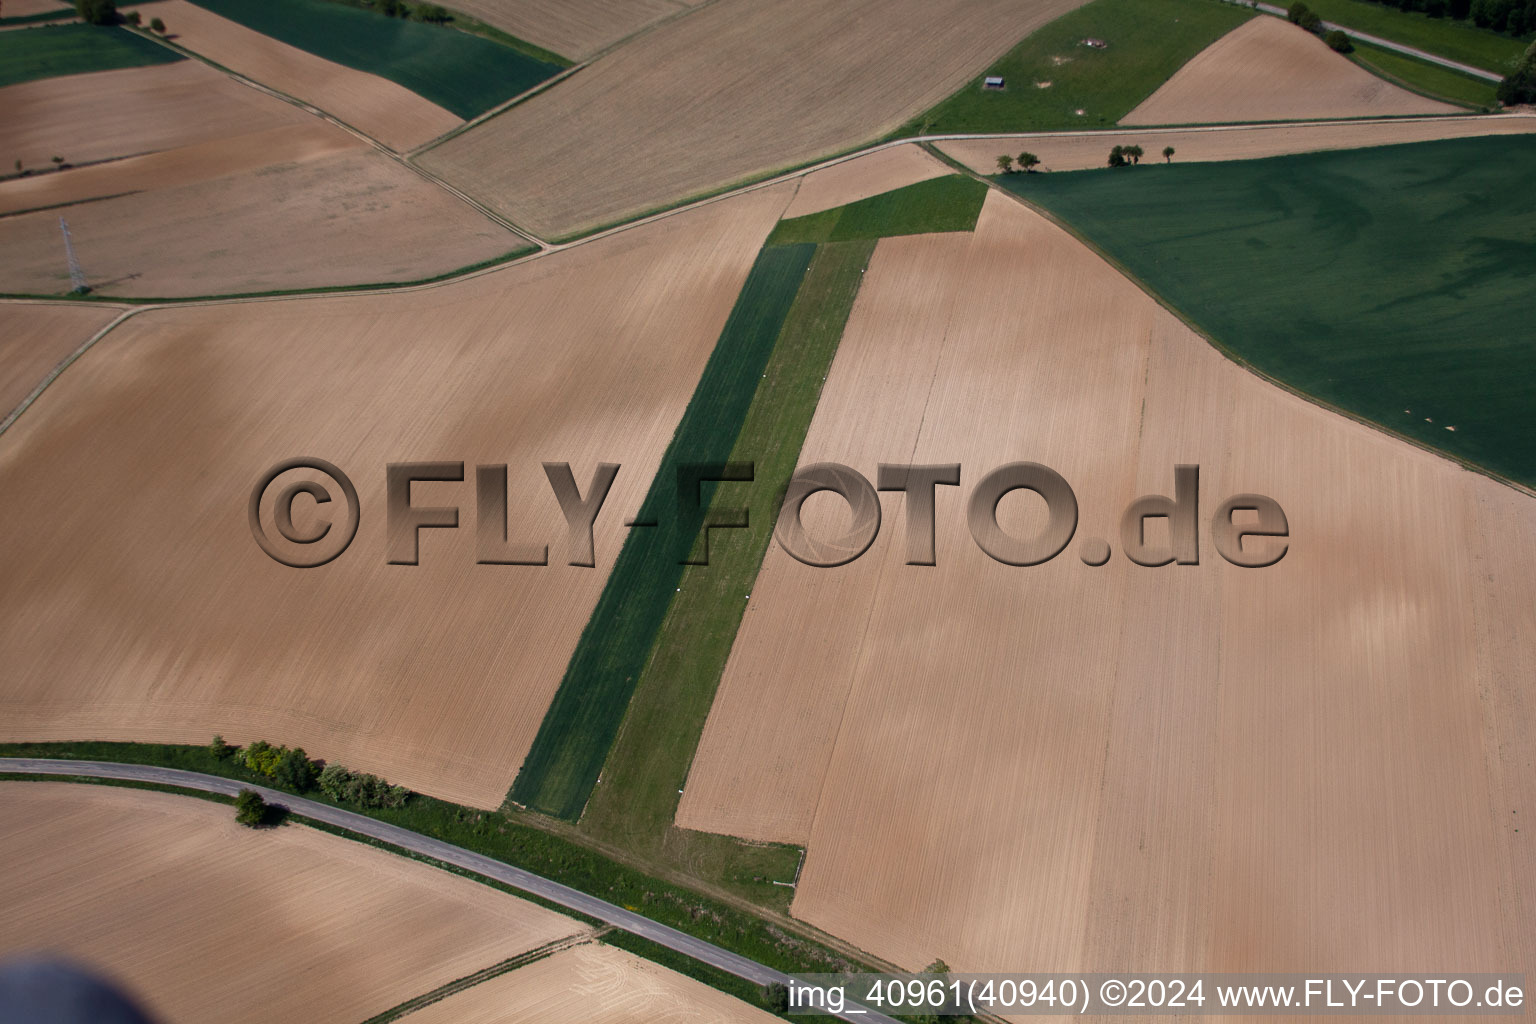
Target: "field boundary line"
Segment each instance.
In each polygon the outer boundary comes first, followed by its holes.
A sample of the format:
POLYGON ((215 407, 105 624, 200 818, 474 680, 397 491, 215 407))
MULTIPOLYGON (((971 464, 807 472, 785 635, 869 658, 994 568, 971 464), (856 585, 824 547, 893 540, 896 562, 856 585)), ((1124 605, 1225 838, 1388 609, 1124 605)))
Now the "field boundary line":
MULTIPOLYGON (((105 325, 100 328, 57 364, 0 422, 0 437, 4 434, 19 417, 59 376, 114 328, 131 317, 148 309, 157 308, 152 306, 139 306, 125 309, 105 325)), ((35 302, 39 305, 62 305, 79 308, 77 304, 65 302, 35 302)))
MULTIPOLYGON (((362 814, 257 785, 181 769, 112 762, 0 757, 0 772, 47 776, 78 777, 154 783, 231 797, 248 788, 261 794, 264 800, 285 807, 291 815, 350 831, 492 880, 642 938, 758 985, 788 982, 787 974, 571 887, 482 854, 362 814)), ((894 1019, 851 1003, 841 1018, 851 1023, 898 1024, 894 1019)))
POLYGON ((1360 414, 1344 409, 1268 374, 1216 339, 1126 266, 1079 231, 1069 221, 988 179, 993 187, 1067 233, 1181 322, 1225 358, 1263 381, 1330 413, 1338 415, 1453 464, 1465 471, 1476 473, 1509 487, 1526 496, 1536 498, 1536 489, 1520 483, 1481 465, 1462 459, 1360 414))
POLYGON ((337 116, 311 103, 260 82, 146 29, 127 26, 138 35, 156 42, 188 59, 195 60, 252 89, 287 103, 348 133, 421 178, 441 188, 506 230, 538 247, 543 247, 544 243, 518 227, 509 220, 409 160, 405 154, 395 150, 337 116))
POLYGON ((499 962, 414 997, 365 1020, 362 1024, 387 1024, 478 985, 575 947, 597 941, 610 930, 607 926, 576 933, 550 942, 499 962))

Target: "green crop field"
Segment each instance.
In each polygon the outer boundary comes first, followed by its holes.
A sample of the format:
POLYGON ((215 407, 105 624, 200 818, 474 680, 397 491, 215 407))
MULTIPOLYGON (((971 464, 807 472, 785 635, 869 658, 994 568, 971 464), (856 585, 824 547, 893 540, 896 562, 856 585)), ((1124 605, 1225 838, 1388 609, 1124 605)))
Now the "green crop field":
POLYGON ((1395 52, 1357 42, 1352 56, 1357 62, 1384 78, 1423 94, 1476 108, 1493 108, 1495 101, 1496 84, 1395 52))
POLYGON ((955 95, 909 123, 899 134, 1057 130, 1112 127, 1204 48, 1255 15, 1251 10, 1215 0, 1095 0, 1038 29, 955 95), (1003 76, 1007 84, 1003 91, 983 91, 982 78, 989 75, 1003 76), (1103 40, 1102 50, 1086 46, 1084 39, 1103 40))
POLYGON ((75 23, 0 31, 0 87, 46 78, 90 72, 168 63, 184 59, 174 51, 121 28, 75 23))
POLYGON ((912 234, 974 230, 987 189, 983 183, 966 175, 948 175, 884 193, 847 205, 779 222, 766 244, 780 245, 804 242, 848 241, 912 234))
POLYGON ((345 66, 384 77, 399 84, 463 118, 472 118, 559 73, 560 65, 536 59, 509 46, 450 28, 386 17, 380 13, 325 0, 194 0, 198 5, 280 41, 345 66))
POLYGON ((1530 411, 1536 403, 1536 243, 1536 191, 1530 187, 1530 168, 1536 165, 1536 136, 1497 136, 1223 163, 1146 165, 1126 169, 1009 177, 1005 185, 1070 224, 1229 351, 1279 381, 1453 456, 1536 487, 1536 436, 1530 411))
POLYGON ((760 252, 657 471, 636 521, 655 522, 655 527, 635 527, 628 536, 511 791, 512 801, 551 815, 574 820, 580 815, 612 744, 703 521, 716 485, 703 485, 698 509, 687 509, 679 502, 678 469, 687 463, 723 463, 728 460, 783 323, 815 251, 812 245, 766 247, 760 252))
POLYGON ((710 539, 709 564, 685 569, 638 682, 628 712, 581 822, 582 830, 654 862, 680 868, 693 877, 744 895, 760 905, 786 907, 793 891, 772 882, 793 880, 801 851, 793 846, 742 843, 729 837, 686 831, 672 827, 680 795, 771 535, 784 489, 793 473, 825 379, 876 241, 869 239, 820 244, 786 319, 730 458, 755 464, 755 482, 749 486, 724 486, 716 492, 716 505, 746 507, 748 528, 715 531, 710 539))
POLYGON ((1508 74, 1528 44, 1518 39, 1476 27, 1473 23, 1446 18, 1432 19, 1422 12, 1407 12, 1367 0, 1305 0, 1309 7, 1325 20, 1447 58, 1504 75, 1508 74))

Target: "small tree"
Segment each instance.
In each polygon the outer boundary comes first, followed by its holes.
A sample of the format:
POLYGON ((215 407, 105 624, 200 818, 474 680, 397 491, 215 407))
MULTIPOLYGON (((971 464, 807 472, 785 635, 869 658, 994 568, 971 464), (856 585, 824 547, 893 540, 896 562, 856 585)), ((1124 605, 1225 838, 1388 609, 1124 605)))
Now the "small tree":
POLYGON ((1301 25, 1304 17, 1310 12, 1310 8, 1301 0, 1295 0, 1288 9, 1287 16, 1289 21, 1294 24, 1301 25))
POLYGON ((1108 166, 1113 168, 1127 166, 1127 160, 1125 154, 1125 147, 1116 144, 1109 153, 1108 162, 1108 166))
POLYGON ((164 35, 166 32, 166 26, 161 18, 155 16, 150 23, 150 27, 153 32, 164 35))
POLYGON ((1033 173, 1035 167, 1036 167, 1042 162, 1036 154, 1026 151, 1020 153, 1018 157, 1018 163, 1021 169, 1028 173, 1033 173))
POLYGON ((62 156, 55 155, 51 157, 51 162, 61 168, 65 161, 62 156))
POLYGON ((1165 163, 1171 163, 1171 158, 1176 152, 1175 148, 1170 145, 1163 148, 1162 153, 1165 159, 1165 163))
POLYGON ((268 805, 259 792, 247 788, 240 791, 236 799, 236 819, 239 824, 254 828, 264 824, 268 815, 268 805))
POLYGON ((1013 158, 1008 155, 1002 155, 997 157, 996 164, 1000 172, 1005 174, 1013 172, 1013 158))
POLYGON ((1144 154, 1144 150, 1138 145, 1125 146, 1124 153, 1125 157, 1133 164, 1138 164, 1140 159, 1144 154))
POLYGON ((291 750, 282 749, 271 776, 279 783, 296 791, 302 792, 310 788, 314 783, 319 771, 302 748, 295 748, 291 750))
POLYGON ((208 747, 210 753, 215 759, 222 760, 226 759, 234 753, 236 748, 226 742, 221 735, 215 735, 208 747))
POLYGON ((1322 25, 1322 20, 1320 16, 1314 12, 1309 10, 1304 15, 1300 23, 1300 27, 1315 34, 1319 31, 1322 25))
POLYGON ((118 22, 118 14, 115 0, 75 0, 75 6, 77 13, 82 20, 89 24, 98 25, 112 25, 118 22))
POLYGON ((137 27, 141 25, 142 19, 141 13, 137 10, 132 10, 126 16, 126 21, 131 25, 137 27))
POLYGON ((1323 37, 1328 46, 1336 52, 1347 54, 1353 50, 1351 41, 1346 33, 1341 30, 1335 29, 1330 31, 1323 37))
POLYGON ((435 3, 424 3, 417 6, 414 16, 420 21, 433 24, 445 24, 451 20, 451 14, 447 9, 435 3))

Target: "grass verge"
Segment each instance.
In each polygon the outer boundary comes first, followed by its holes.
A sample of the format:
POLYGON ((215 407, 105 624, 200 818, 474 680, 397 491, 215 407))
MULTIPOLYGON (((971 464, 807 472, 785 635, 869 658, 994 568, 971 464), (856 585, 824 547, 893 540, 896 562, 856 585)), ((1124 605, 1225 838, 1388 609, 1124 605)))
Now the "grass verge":
POLYGON ((655 638, 620 731, 581 821, 581 830, 649 859, 672 865, 701 880, 738 893, 761 905, 787 909, 793 890, 779 883, 794 881, 802 851, 780 844, 750 844, 728 837, 678 829, 673 823, 680 795, 772 532, 782 495, 794 471, 829 368, 876 242, 868 238, 820 245, 787 316, 729 459, 754 463, 755 479, 751 486, 720 488, 716 504, 746 508, 748 528, 714 531, 709 542, 709 564, 686 567, 655 638))
POLYGON ((339 64, 387 78, 463 118, 473 118, 562 71, 560 64, 534 59, 528 53, 485 38, 450 28, 393 18, 363 8, 322 0, 194 0, 197 5, 277 40, 339 64))
POLYGON ((1369 45, 1356 40, 1352 56, 1355 61, 1381 77, 1418 93, 1475 108, 1491 108, 1495 105, 1497 84, 1398 53, 1369 45))
POLYGON ((767 240, 769 246, 812 242, 840 242, 903 235, 974 230, 987 190, 985 184, 967 175, 947 175, 887 192, 847 205, 779 222, 767 240))
MULTIPOLYGON (((367 809, 352 805, 340 806, 533 872, 621 906, 779 970, 805 973, 855 971, 865 968, 811 940, 788 932, 762 917, 623 865, 571 840, 519 822, 503 813, 477 810, 416 794, 400 809, 367 809)), ((205 746, 85 741, 0 745, 0 756, 110 761, 175 767, 282 790, 272 779, 256 776, 232 761, 215 758, 205 746)), ((188 793, 180 788, 126 783, 133 787, 188 793)), ((317 790, 302 794, 308 799, 330 804, 317 790)), ((229 801, 213 794, 195 794, 222 802, 229 801)), ((40 776, 22 775, 13 777, 35 780, 40 776)))
POLYGON ((960 91, 907 124, 897 134, 1063 130, 1112 127, 1201 50, 1255 15, 1251 9, 1212 0, 1094 0, 1033 32, 960 91), (998 92, 982 89, 985 76, 1003 76, 1007 86, 998 92), (1102 49, 1086 45, 1088 38, 1104 42, 1102 49))
POLYGON ((1528 339, 1536 314, 1536 193, 1529 188, 1529 168, 1536 163, 1536 137, 1495 136, 1221 163, 1160 165, 1003 179, 1002 184, 1069 223, 1238 359, 1297 390, 1452 457, 1527 486, 1536 486, 1536 433, 1530 428, 1530 409, 1536 398, 1536 349, 1528 339))
POLYGON ((767 247, 759 253, 657 472, 636 520, 657 525, 634 528, 626 540, 509 795, 513 802, 568 821, 578 818, 601 771, 655 637, 715 490, 712 484, 701 485, 697 506, 684 506, 679 474, 685 464, 726 462, 779 332, 815 250, 813 245, 767 247))
POLYGON ((95 26, 82 23, 73 23, 0 31, 0 87, 54 77, 107 70, 164 64, 184 59, 180 54, 116 26, 95 26))
POLYGON ((1306 0, 1308 6, 1324 20, 1422 50, 1442 57, 1504 75, 1508 74, 1528 44, 1516 38, 1477 27, 1470 22, 1447 18, 1433 19, 1423 12, 1408 12, 1367 0, 1306 0))

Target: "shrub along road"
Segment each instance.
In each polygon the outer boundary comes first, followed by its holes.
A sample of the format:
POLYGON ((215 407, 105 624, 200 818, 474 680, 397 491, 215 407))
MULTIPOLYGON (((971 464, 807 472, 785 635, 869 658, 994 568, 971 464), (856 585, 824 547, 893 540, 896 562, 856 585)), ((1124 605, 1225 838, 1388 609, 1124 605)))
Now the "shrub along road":
MULTIPOLYGON (((234 797, 243 789, 255 789, 267 802, 282 805, 291 814, 350 831, 497 881, 610 925, 760 985, 786 982, 788 975, 580 891, 468 850, 356 813, 283 792, 201 773, 149 765, 25 758, 0 758, 0 771, 9 773, 99 778, 165 785, 234 797)), ((850 1002, 840 1017, 846 1021, 898 1024, 894 1019, 850 1002)))

